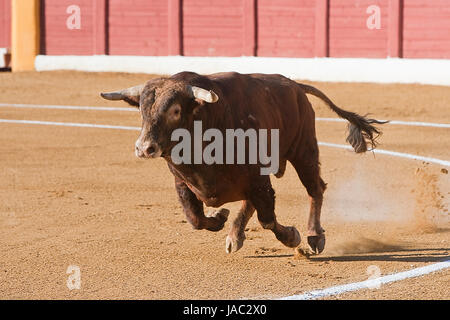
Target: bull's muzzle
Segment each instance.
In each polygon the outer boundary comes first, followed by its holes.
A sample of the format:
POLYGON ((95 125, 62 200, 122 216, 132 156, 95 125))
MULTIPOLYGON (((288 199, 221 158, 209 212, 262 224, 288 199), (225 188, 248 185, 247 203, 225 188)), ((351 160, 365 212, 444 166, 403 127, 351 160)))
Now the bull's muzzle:
POLYGON ((138 140, 135 145, 135 153, 137 157, 142 158, 156 158, 160 156, 161 156, 162 152, 161 148, 155 143, 148 141, 141 143, 138 140))

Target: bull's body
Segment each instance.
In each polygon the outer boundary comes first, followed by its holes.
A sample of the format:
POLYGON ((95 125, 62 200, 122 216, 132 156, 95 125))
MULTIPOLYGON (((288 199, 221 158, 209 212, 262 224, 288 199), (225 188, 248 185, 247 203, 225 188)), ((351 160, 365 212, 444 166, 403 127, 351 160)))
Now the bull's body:
POLYGON ((222 229, 228 216, 228 211, 223 209, 205 217, 203 205, 218 207, 228 202, 242 200, 243 204, 227 238, 226 248, 228 252, 235 251, 242 247, 245 236, 244 231, 247 223, 256 209, 260 223, 266 229, 270 229, 283 244, 294 248, 300 244, 300 235, 294 227, 286 227, 278 223, 275 216, 275 195, 269 176, 260 174, 260 164, 175 164, 170 153, 173 144, 170 140, 170 133, 176 128, 182 127, 192 133, 194 121, 202 121, 203 131, 212 128, 219 130, 225 135, 225 129, 279 129, 279 170, 276 176, 282 177, 287 160, 292 164, 311 199, 311 208, 308 223, 308 243, 314 252, 322 252, 325 242, 324 231, 320 224, 320 213, 325 185, 320 176, 319 153, 315 130, 315 115, 306 93, 315 95, 324 100, 333 111, 350 122, 350 134, 347 139, 358 153, 367 151, 366 142, 375 145, 373 133, 380 133, 371 123, 381 123, 338 108, 321 92, 313 87, 297 83, 280 75, 224 73, 203 76, 189 72, 182 72, 171 77, 152 80, 145 85, 113 93, 102 94, 106 99, 123 100, 140 107, 143 118, 143 127, 136 146, 137 155, 145 157, 163 156, 175 178, 176 188, 187 219, 195 228, 216 231, 222 229))
MULTIPOLYGON (((292 160, 300 156, 310 163, 317 155, 317 146, 314 128, 314 112, 305 94, 295 82, 281 76, 260 74, 243 75, 236 73, 222 73, 204 77, 190 73, 181 73, 172 78, 186 81, 200 87, 211 89, 221 98, 215 103, 206 105, 194 119, 202 121, 203 129, 215 128, 221 130, 225 137, 225 129, 278 129, 280 137, 279 144, 280 168, 278 176, 282 174, 286 160, 292 160)), ((169 154, 165 157, 173 174, 180 180, 186 183, 191 191, 209 207, 218 207, 228 202, 247 199, 256 175, 260 175, 259 165, 224 165, 220 164, 206 165, 173 165, 169 154)))

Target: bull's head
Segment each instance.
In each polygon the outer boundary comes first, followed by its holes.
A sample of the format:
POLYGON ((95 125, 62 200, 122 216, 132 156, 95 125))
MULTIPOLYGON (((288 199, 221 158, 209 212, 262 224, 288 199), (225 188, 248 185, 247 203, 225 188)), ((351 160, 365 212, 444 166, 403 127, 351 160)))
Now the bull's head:
POLYGON ((171 138, 172 131, 178 128, 189 128, 192 126, 195 113, 206 103, 214 103, 218 101, 217 94, 210 90, 165 78, 157 78, 149 81, 145 84, 115 92, 105 93, 100 93, 102 97, 108 100, 123 100, 131 105, 139 108, 142 119, 142 126, 140 135, 135 144, 135 155, 142 158, 155 158, 161 156, 168 156, 173 145, 171 138))

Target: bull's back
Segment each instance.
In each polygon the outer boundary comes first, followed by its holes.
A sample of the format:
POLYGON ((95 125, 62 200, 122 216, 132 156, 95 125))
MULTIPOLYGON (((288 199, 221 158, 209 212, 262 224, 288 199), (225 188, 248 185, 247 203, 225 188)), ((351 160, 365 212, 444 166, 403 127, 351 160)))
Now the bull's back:
POLYGON ((306 118, 314 118, 314 113, 310 106, 304 93, 295 82, 281 75, 275 74, 242 74, 231 72, 229 73, 221 73, 210 75, 210 79, 220 88, 222 95, 222 102, 230 106, 230 111, 232 115, 234 128, 240 128, 271 129, 280 129, 280 156, 289 149, 295 139, 301 134, 303 125, 306 118))

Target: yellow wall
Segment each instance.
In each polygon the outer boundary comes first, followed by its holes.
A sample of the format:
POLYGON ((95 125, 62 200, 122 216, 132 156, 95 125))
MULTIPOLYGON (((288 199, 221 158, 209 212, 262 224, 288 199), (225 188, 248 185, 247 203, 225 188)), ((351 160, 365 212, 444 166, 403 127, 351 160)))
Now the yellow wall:
POLYGON ((39 32, 39 18, 40 0, 12 0, 12 14, 11 19, 12 27, 11 50, 12 71, 29 71, 34 70, 34 64, 35 58, 39 53, 39 43, 40 39, 39 32))

